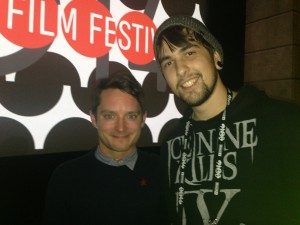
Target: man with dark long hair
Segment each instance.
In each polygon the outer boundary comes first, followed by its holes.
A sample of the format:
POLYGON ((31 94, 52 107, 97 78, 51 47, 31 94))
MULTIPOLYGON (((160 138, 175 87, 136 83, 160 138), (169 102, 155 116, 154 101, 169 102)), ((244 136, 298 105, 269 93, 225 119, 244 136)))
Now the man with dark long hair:
POLYGON ((221 72, 224 64, 224 55, 222 47, 218 41, 210 32, 205 25, 198 20, 188 16, 178 15, 169 18, 158 27, 154 39, 154 45, 155 57, 172 92, 189 105, 192 110, 180 120, 178 125, 166 140, 161 149, 165 203, 168 214, 169 223, 179 225, 266 225, 289 225, 300 224, 299 217, 299 193, 300 187, 299 164, 300 143, 299 139, 300 131, 300 108, 291 104, 270 99, 262 92, 252 87, 242 87, 239 91, 234 91, 225 86, 221 79, 221 72))

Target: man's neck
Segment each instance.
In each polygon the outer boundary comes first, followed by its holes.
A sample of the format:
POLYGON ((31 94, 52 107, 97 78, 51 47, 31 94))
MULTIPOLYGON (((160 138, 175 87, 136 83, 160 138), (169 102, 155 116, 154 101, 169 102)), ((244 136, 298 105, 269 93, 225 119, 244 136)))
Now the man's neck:
POLYGON ((100 152, 107 157, 111 158, 112 159, 117 161, 122 160, 123 160, 127 157, 133 154, 136 150, 136 148, 129 149, 126 151, 116 151, 109 149, 100 143, 98 147, 100 152))
POLYGON ((137 152, 136 150, 130 155, 120 160, 116 160, 103 154, 102 150, 101 152, 99 148, 100 147, 98 147, 95 153, 95 157, 101 162, 111 166, 121 166, 125 165, 132 170, 134 170, 134 167, 136 163, 137 159, 137 152))

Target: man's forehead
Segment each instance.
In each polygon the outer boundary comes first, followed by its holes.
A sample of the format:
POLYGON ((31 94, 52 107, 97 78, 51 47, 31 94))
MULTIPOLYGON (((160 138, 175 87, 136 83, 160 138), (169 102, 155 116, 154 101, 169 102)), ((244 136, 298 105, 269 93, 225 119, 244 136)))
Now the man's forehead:
POLYGON ((177 46, 173 44, 168 43, 164 41, 162 44, 161 50, 160 53, 160 62, 164 61, 165 60, 173 54, 179 52, 184 52, 189 49, 193 47, 200 47, 200 44, 195 40, 189 40, 184 44, 180 46, 177 46))
POLYGON ((99 95, 100 101, 100 102, 99 106, 103 105, 113 107, 113 106, 116 107, 119 105, 135 106, 140 104, 139 103, 138 100, 133 96, 130 94, 117 88, 110 88, 103 90, 101 94, 99 95))

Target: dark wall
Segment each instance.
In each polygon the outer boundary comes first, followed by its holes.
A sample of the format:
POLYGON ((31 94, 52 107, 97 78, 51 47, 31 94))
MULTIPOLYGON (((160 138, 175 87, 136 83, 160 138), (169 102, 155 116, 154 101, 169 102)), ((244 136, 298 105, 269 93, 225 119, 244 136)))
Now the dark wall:
POLYGON ((204 20, 206 24, 220 42, 223 47, 224 53, 224 66, 223 71, 221 75, 223 80, 225 84, 233 89, 238 89, 243 85, 244 77, 244 54, 245 32, 245 1, 229 1, 211 0, 207 1, 207 9, 204 20))
MULTIPOLYGON (((0 224, 3 225, 41 225, 42 216, 44 207, 45 196, 49 179, 53 171, 57 166, 66 161, 80 156, 87 153, 89 151, 77 151, 79 152, 57 153, 28 156, 8 157, 4 157, 0 158, 0 224)), ((148 148, 141 148, 141 150, 159 154, 159 147, 150 147, 148 148)))
POLYGON ((1 181, 0 186, 0 225, 41 225, 41 219, 44 203, 44 198, 46 191, 48 181, 54 169, 62 162, 86 153, 86 151, 80 152, 59 153, 44 155, 9 157, 4 157, 0 158, 0 177, 1 181))

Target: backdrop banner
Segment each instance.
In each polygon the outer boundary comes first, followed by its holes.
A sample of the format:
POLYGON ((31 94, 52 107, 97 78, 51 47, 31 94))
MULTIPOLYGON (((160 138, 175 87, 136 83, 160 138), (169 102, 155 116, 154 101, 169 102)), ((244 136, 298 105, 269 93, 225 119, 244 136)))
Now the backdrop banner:
POLYGON ((148 117, 138 145, 142 147, 159 146, 164 137, 173 127, 173 123, 181 117, 187 107, 170 92, 154 58, 152 42, 157 27, 171 15, 180 13, 190 15, 204 22, 224 46, 225 64, 222 74, 224 81, 233 88, 238 88, 243 82, 243 72, 245 16, 244 1, 190 0, 179 1, 169 0, 55 0, 1 0, 0 9, 0 156, 9 156, 87 150, 97 144, 97 132, 90 122, 89 115, 91 87, 98 79, 108 77, 111 73, 122 70, 130 71, 141 84, 145 92, 148 117))

